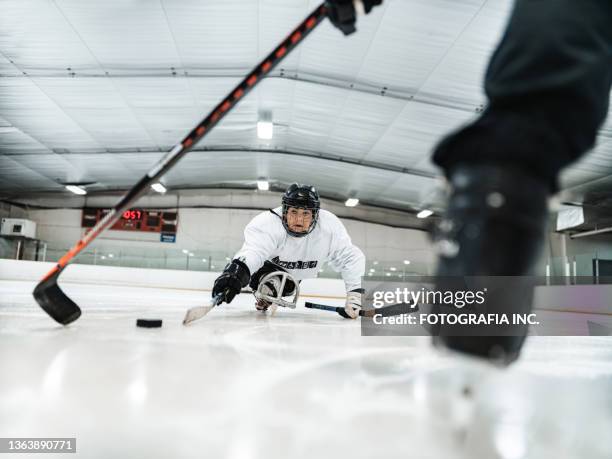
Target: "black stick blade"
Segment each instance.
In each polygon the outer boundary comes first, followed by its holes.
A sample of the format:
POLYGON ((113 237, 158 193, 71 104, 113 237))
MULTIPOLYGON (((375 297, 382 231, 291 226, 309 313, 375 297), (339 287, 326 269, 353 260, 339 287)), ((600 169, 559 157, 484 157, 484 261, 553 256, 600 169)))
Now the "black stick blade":
POLYGON ((56 267, 56 270, 52 272, 39 283, 34 290, 33 295, 35 299, 42 309, 56 321, 62 325, 66 325, 78 319, 81 314, 80 308, 66 295, 62 291, 57 283, 57 280, 62 269, 56 267))
MULTIPOLYGON (((411 303, 399 303, 375 309, 361 309, 359 312, 359 316, 364 317, 368 317, 370 318, 377 314, 379 314, 384 317, 394 316, 399 315, 417 312, 419 311, 418 305, 414 305, 411 303)), ((344 318, 350 318, 343 307, 337 307, 308 302, 306 302, 304 307, 309 308, 336 312, 344 318)))
MULTIPOLYGON (((306 302, 305 305, 306 308, 316 309, 329 311, 337 313, 344 318, 350 319, 351 318, 346 311, 344 307, 338 307, 319 304, 310 302, 306 302)), ((366 316, 366 315, 364 310, 360 310, 359 313, 360 316, 366 316)))
POLYGON ((389 317, 418 312, 419 310, 418 304, 415 304, 411 302, 405 303, 399 303, 375 309, 362 310, 359 312, 364 312, 364 317, 372 317, 377 314, 383 317, 389 317))

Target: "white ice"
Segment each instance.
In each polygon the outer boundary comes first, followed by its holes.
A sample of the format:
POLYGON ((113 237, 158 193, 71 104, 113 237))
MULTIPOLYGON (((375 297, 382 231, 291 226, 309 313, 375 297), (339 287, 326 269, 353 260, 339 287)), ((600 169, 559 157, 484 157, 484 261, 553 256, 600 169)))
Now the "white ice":
MULTIPOLYGON (((68 327, 59 326, 40 310, 31 297, 32 282, 0 281, 0 437, 77 437, 77 455, 45 455, 47 457, 120 458, 228 458, 232 459, 341 458, 505 458, 612 458, 612 338, 530 337, 519 362, 502 371, 432 349, 427 338, 360 337, 359 323, 325 311, 279 309, 273 317, 255 311, 252 297, 242 294, 232 304, 219 307, 189 328, 180 324, 186 309, 204 303, 209 292, 67 284, 63 288, 82 307, 83 317, 68 327), (163 318, 162 329, 139 329, 134 326, 137 318, 163 318), (467 383, 471 392, 463 393, 467 383)), ((309 299, 339 305, 338 300, 309 299)))

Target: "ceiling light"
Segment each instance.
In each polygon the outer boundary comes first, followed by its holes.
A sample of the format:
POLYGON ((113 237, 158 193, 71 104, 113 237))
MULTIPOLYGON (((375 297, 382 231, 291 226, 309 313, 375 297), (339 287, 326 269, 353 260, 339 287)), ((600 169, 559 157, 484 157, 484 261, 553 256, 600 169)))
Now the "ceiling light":
POLYGON ((374 265, 378 265, 378 261, 374 261, 373 264, 374 265))
POLYGON ((113 258, 114 256, 114 254, 110 253, 108 255, 109 258, 113 258))
POLYGON ((257 182, 257 186, 258 190, 263 191, 268 191, 269 189, 269 185, 268 181, 262 180, 258 180, 257 182))
POLYGON ((369 271, 370 273, 374 273, 375 271, 375 269, 374 268, 370 268, 369 271))
POLYGON ((428 217, 432 215, 433 213, 434 212, 428 209, 424 209, 417 214, 417 218, 423 219, 428 217))
POLYGON ((390 267, 389 269, 392 271, 396 271, 396 267, 390 267))
POLYGON ((165 186, 162 184, 158 182, 151 185, 151 188, 155 191, 159 193, 166 193, 167 190, 165 186))
POLYGON ((194 255, 194 253, 189 253, 189 257, 193 257, 194 255))
POLYGON ((75 194, 80 195, 85 195, 87 194, 86 190, 78 186, 74 185, 66 185, 65 188, 75 194))
POLYGON ((190 252, 186 249, 184 249, 183 248, 182 253, 187 254, 190 252))
POLYGON ((345 206, 350 207, 355 207, 359 203, 359 199, 355 198, 350 198, 346 200, 345 205, 345 206))
POLYGON ((270 121, 257 121, 257 135, 259 139, 265 140, 269 140, 273 138, 273 123, 270 121))
POLYGON ((409 265, 410 263, 410 261, 409 260, 405 260, 403 261, 404 265, 409 265))

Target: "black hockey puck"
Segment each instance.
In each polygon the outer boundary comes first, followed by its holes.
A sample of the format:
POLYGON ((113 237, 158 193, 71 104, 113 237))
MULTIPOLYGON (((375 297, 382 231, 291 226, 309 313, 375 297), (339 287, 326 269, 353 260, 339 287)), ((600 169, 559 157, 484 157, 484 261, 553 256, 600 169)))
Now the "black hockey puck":
POLYGON ((162 320, 160 319, 137 319, 136 324, 137 327, 150 328, 158 328, 162 326, 162 320))

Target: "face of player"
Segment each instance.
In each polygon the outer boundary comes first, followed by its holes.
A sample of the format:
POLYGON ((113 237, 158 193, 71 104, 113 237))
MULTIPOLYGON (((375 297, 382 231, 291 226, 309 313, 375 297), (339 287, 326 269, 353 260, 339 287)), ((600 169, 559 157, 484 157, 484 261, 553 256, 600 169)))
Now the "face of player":
POLYGON ((312 223, 313 218, 313 214, 312 210, 306 209, 289 207, 286 217, 287 221, 287 225, 290 230, 294 232, 299 233, 307 232, 310 227, 312 223))

